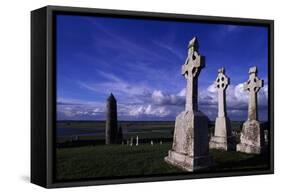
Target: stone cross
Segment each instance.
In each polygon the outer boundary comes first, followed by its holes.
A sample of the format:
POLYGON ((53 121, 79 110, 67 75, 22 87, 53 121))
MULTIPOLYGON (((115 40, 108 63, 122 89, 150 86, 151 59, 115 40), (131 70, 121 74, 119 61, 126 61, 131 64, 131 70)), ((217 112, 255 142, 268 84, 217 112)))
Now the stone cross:
POLYGON ((188 54, 187 58, 185 62, 181 68, 181 73, 187 81, 186 90, 186 99, 185 110, 178 114, 176 118, 174 132, 172 148, 168 152, 168 156, 166 156, 164 160, 169 164, 178 167, 187 171, 194 171, 209 167, 212 162, 211 156, 209 154, 208 122, 209 120, 207 116, 202 112, 198 108, 198 80, 201 69, 205 66, 205 58, 199 54, 198 48, 199 46, 198 41, 195 36, 189 43, 188 48, 188 54))
POLYGON ((248 91, 249 93, 248 117, 247 122, 246 120, 243 124, 242 132, 241 130, 240 142, 237 146, 237 151, 248 153, 259 154, 263 152, 265 147, 264 136, 264 130, 262 130, 260 123, 258 120, 257 111, 257 93, 263 85, 263 80, 259 79, 257 76, 257 67, 254 66, 249 69, 249 77, 248 81, 244 84, 244 90, 248 91))
POLYGON ((198 77, 201 69, 204 68, 205 64, 205 58, 199 54, 198 49, 199 49, 199 45, 196 37, 195 37, 189 42, 188 49, 188 56, 185 62, 186 63, 182 65, 182 75, 184 75, 187 80, 186 97, 186 104, 185 108, 187 112, 188 111, 192 112, 198 110, 198 97, 197 99, 198 93, 198 77))
POLYGON ((257 68, 256 66, 249 68, 249 78, 247 82, 245 83, 244 84, 244 90, 249 91, 249 97, 248 114, 248 120, 257 120, 257 93, 263 85, 263 80, 259 79, 257 76, 257 68))
POLYGON ((137 135, 136 137, 136 145, 137 147, 139 143, 139 139, 137 135))
POLYGON ((218 70, 218 75, 214 84, 218 91, 218 117, 223 117, 227 116, 226 107, 226 102, 225 93, 226 89, 229 84, 229 78, 225 75, 225 71, 224 68, 222 68, 218 70))
POLYGON ((214 136, 211 137, 209 145, 212 148, 216 149, 231 150, 235 150, 236 144, 235 137, 232 132, 231 127, 231 123, 228 117, 227 118, 226 103, 226 90, 230 82, 230 79, 225 75, 225 71, 223 67, 218 70, 218 75, 214 83, 215 86, 218 92, 218 116, 216 119, 215 125, 214 136))

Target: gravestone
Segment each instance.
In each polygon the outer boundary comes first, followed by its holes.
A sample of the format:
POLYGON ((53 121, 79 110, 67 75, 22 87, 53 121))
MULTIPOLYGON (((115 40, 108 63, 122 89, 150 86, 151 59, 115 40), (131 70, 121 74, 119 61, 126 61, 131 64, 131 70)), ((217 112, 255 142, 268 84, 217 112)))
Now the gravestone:
POLYGON ((133 137, 131 137, 130 140, 130 146, 133 146, 133 137))
POLYGON ((249 92, 248 113, 248 117, 247 121, 244 122, 240 138, 240 142, 237 146, 237 151, 248 153, 260 154, 263 150, 264 146, 264 136, 263 131, 258 120, 257 101, 257 94, 259 90, 263 87, 263 80, 259 79, 257 76, 257 67, 253 67, 249 69, 249 77, 248 81, 244 84, 244 90, 248 91, 249 92))
POLYGON ((196 37, 189 42, 188 49, 188 56, 185 62, 182 66, 182 75, 187 79, 186 94, 186 98, 185 111, 181 112, 176 118, 174 134, 172 148, 168 152, 168 156, 164 158, 166 162, 170 164, 178 167, 183 169, 187 171, 195 171, 200 169, 207 168, 211 165, 211 158, 209 154, 208 127, 208 123, 209 119, 202 112, 198 110, 198 79, 201 69, 205 67, 205 58, 199 54, 198 47, 199 49, 199 45, 196 37))
POLYGON ((111 93, 107 100, 106 109, 107 109, 106 126, 105 138, 106 142, 104 143, 109 144, 113 144, 117 143, 117 137, 118 133, 117 128, 117 105, 116 100, 112 93, 111 93))
POLYGON ((139 143, 139 139, 137 135, 136 137, 136 145, 137 147, 139 143))
POLYGON ((151 146, 153 146, 154 142, 153 144, 153 140, 151 140, 151 144, 150 142, 151 146))
POLYGON ((218 91, 218 117, 216 118, 214 136, 211 137, 210 144, 210 148, 220 149, 225 150, 235 150, 236 148, 235 141, 235 137, 232 132, 231 128, 231 124, 229 118, 227 117, 226 104, 226 90, 229 84, 229 78, 225 75, 225 71, 224 68, 222 68, 218 70, 218 75, 215 82, 214 81, 215 86, 218 91))

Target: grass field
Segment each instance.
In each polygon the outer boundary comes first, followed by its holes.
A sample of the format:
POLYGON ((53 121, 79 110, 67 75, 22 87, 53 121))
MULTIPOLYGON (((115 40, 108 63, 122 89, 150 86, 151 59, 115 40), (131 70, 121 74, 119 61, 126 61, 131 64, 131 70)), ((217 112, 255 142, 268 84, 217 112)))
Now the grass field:
MULTIPOLYGON (((56 176, 57 180, 70 180, 88 178, 103 178, 107 177, 130 176, 159 175, 173 173, 187 173, 164 162, 164 158, 171 147, 170 143, 161 144, 156 144, 153 146, 146 144, 132 147, 124 145, 106 145, 70 148, 65 148, 57 149, 56 166, 56 176)), ((207 170, 213 172, 243 170, 264 169, 268 167, 266 155, 254 155, 235 152, 229 152, 214 150, 210 150, 214 160, 214 166, 207 170)))

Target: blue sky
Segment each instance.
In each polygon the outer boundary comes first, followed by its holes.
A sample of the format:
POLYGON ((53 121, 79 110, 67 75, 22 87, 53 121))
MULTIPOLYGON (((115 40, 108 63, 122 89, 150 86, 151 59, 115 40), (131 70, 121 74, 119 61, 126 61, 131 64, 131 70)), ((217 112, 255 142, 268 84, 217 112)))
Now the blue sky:
POLYGON ((57 119, 62 120, 101 120, 105 118, 105 107, 106 99, 112 91, 118 101, 118 120, 174 120, 177 114, 184 109, 186 79, 181 74, 181 67, 187 56, 187 47, 189 40, 196 36, 199 41, 199 53, 206 57, 206 66, 201 72, 199 78, 199 107, 212 121, 217 115, 217 93, 213 85, 219 68, 224 67, 231 83, 227 90, 227 108, 230 119, 235 120, 247 120, 247 108, 248 94, 243 89, 242 84, 247 81, 249 68, 254 65, 258 67, 258 76, 265 81, 265 86, 260 90, 258 98, 259 106, 259 120, 267 120, 268 107, 267 102, 268 45, 267 38, 267 28, 259 26, 247 26, 166 21, 84 16, 58 15, 57 21, 57 119))

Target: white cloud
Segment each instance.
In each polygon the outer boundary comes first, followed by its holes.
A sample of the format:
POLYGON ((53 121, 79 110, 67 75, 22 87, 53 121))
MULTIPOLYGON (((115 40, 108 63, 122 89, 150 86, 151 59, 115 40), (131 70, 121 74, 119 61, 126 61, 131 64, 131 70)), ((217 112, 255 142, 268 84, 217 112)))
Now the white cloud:
MULTIPOLYGON (((161 119, 165 118, 173 120, 178 113, 184 110, 185 98, 185 88, 184 88, 177 93, 169 93, 158 90, 151 92, 142 93, 143 96, 140 96, 141 92, 131 95, 138 100, 136 100, 128 101, 122 101, 117 96, 118 116, 121 120, 132 119, 161 119)), ((97 119, 105 119, 106 112, 105 101, 103 103, 89 102, 73 100, 59 99, 58 108, 59 117, 71 119, 74 118, 97 119)), ((244 118, 247 114, 248 100, 248 92, 243 90, 243 84, 242 83, 235 85, 228 85, 226 96, 227 106, 227 112, 232 116, 243 115, 244 118)), ((199 108, 213 120, 217 115, 217 90, 213 84, 204 89, 200 89, 198 97, 199 99, 199 108)), ((259 91, 258 100, 258 104, 261 111, 266 111, 265 107, 267 106, 267 96, 268 86, 267 84, 259 91)), ((115 77, 111 79, 118 81, 115 77)))
POLYGON ((154 104, 161 105, 183 105, 185 100, 185 95, 183 95, 183 90, 181 91, 177 94, 169 94, 165 93, 160 90, 154 90, 151 95, 152 101, 154 104))
POLYGON ((136 117, 145 116, 163 117, 170 115, 169 114, 171 113, 166 107, 162 106, 158 107, 150 104, 148 105, 139 105, 131 107, 130 106, 129 115, 132 116, 136 117))
POLYGON ((102 103, 90 102, 75 100, 64 100, 60 98, 57 104, 57 113, 58 119, 78 119, 76 118, 83 119, 99 119, 104 116, 105 110, 105 104, 102 103))
MULTIPOLYGON (((236 85, 229 85, 226 91, 226 100, 227 112, 232 116, 237 117, 246 116, 247 112, 248 104, 248 99, 249 93, 243 89, 243 83, 240 83, 236 85)), ((218 97, 217 90, 214 86, 213 84, 206 88, 205 90, 202 88, 200 92, 199 90, 199 105, 208 116, 212 117, 216 117, 217 113, 217 106, 218 97)), ((267 104, 268 100, 267 94, 268 95, 268 87, 267 83, 263 88, 261 88, 258 94, 258 101, 259 111, 266 111, 267 104)), ((266 117, 266 114, 263 114, 263 117, 266 117)))
POLYGON ((186 88, 184 88, 176 95, 183 97, 187 96, 186 95, 186 88))

